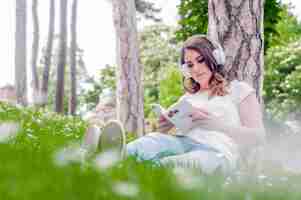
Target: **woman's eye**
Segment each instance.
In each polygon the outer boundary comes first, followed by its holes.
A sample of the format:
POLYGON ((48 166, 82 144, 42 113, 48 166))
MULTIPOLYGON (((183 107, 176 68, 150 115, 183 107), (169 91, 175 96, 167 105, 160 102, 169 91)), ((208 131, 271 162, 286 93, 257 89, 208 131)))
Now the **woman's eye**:
POLYGON ((188 68, 192 68, 193 66, 193 64, 188 64, 186 65, 188 68))
POLYGON ((196 61, 200 64, 204 62, 205 62, 205 58, 201 58, 196 61))

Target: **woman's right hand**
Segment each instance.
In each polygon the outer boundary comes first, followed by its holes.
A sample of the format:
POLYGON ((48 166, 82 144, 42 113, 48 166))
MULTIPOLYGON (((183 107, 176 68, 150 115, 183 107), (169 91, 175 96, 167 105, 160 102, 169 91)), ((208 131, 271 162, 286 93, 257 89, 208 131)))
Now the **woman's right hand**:
POLYGON ((174 127, 174 125, 163 116, 165 115, 160 115, 158 122, 158 131, 161 133, 167 133, 170 129, 174 127))

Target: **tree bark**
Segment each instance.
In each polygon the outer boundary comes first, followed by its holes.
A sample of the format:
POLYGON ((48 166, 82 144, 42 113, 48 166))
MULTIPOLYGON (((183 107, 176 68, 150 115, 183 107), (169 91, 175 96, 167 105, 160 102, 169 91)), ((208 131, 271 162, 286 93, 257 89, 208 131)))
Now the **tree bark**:
POLYGON ((208 6, 209 18, 208 33, 209 37, 215 39, 221 43, 225 51, 226 57, 226 64, 225 66, 230 80, 235 79, 246 81, 256 89, 256 94, 258 99, 262 104, 262 94, 264 66, 263 54, 264 52, 263 24, 264 4, 264 0, 208 0, 208 6))
POLYGON ((69 102, 69 112, 71 115, 75 115, 76 107, 77 103, 76 92, 76 59, 77 39, 76 29, 77 21, 77 0, 73 0, 72 10, 72 14, 71 29, 71 35, 70 54, 70 74, 71 86, 69 102))
POLYGON ((21 104, 25 106, 26 106, 28 102, 27 99, 27 76, 26 63, 27 59, 26 55, 27 51, 26 52, 27 42, 26 44, 27 38, 26 30, 27 24, 27 15, 26 17, 27 11, 26 12, 27 7, 26 0, 16 0, 16 20, 15 41, 15 83, 17 99, 17 103, 21 104))
POLYGON ((37 62, 39 47, 39 37, 40 39, 39 30, 39 21, 37 9, 38 4, 38 0, 32 0, 32 9, 33 29, 33 36, 32 51, 31 66, 32 74, 32 78, 33 94, 34 104, 38 104, 39 102, 39 81, 37 69, 37 62))
POLYGON ((126 131, 136 134, 141 137, 144 133, 144 121, 143 98, 143 87, 142 83, 143 77, 143 70, 142 66, 139 62, 139 53, 137 33, 136 14, 135 5, 134 0, 113 0, 113 17, 116 33, 117 69, 116 73, 117 83, 116 99, 117 107, 117 119, 121 121, 124 124, 126 131))
POLYGON ((59 113, 63 113, 64 109, 64 90, 65 70, 66 61, 67 33, 67 0, 61 0, 60 3, 60 27, 59 46, 59 50, 57 70, 57 74, 56 95, 56 104, 55 111, 59 113))
POLYGON ((55 0, 50 0, 49 17, 49 25, 48 30, 47 45, 45 55, 45 65, 43 71, 42 83, 41 90, 41 97, 42 105, 46 105, 48 101, 48 91, 49 77, 51 62, 52 53, 53 45, 54 32, 55 14, 55 0))

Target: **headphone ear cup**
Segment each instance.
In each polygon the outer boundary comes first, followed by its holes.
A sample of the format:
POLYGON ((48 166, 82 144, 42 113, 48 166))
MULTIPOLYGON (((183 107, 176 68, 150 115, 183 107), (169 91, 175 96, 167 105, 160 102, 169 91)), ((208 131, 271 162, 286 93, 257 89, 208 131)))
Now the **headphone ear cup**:
POLYGON ((216 60, 218 65, 224 65, 225 63, 225 54, 223 49, 219 43, 212 39, 208 37, 206 38, 211 42, 215 49, 212 53, 213 53, 213 55, 216 60))
POLYGON ((190 72, 183 66, 180 66, 180 70, 185 78, 191 78, 192 77, 190 72))
POLYGON ((214 57, 216 60, 218 65, 224 65, 225 63, 225 55, 223 50, 218 48, 216 49, 212 52, 214 57))

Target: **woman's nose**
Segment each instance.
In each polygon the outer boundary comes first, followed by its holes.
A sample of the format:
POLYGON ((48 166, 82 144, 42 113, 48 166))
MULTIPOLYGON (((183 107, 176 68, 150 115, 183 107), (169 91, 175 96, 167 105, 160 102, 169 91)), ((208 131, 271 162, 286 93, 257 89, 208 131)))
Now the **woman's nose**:
POLYGON ((192 72, 194 73, 199 71, 200 69, 200 67, 198 63, 195 63, 192 68, 192 72))

